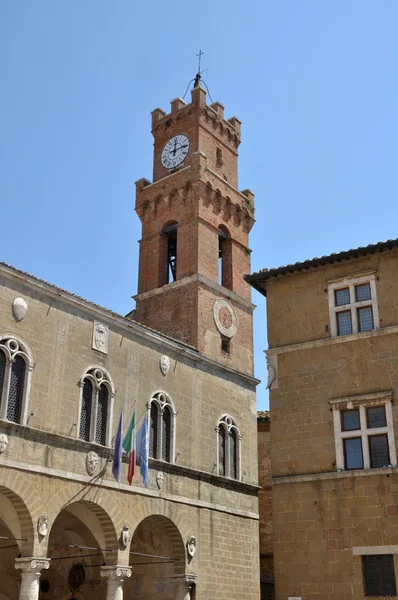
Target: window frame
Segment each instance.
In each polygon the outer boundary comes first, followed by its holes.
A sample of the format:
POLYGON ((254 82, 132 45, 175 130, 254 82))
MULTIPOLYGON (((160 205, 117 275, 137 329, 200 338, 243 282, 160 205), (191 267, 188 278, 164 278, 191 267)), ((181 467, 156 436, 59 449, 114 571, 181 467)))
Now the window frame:
MULTIPOLYGON (((382 553, 374 554, 370 554, 366 553, 361 556, 364 593, 364 597, 395 597, 397 594, 397 584, 395 572, 395 567, 394 554, 390 553, 386 553, 382 553), (389 557, 391 561, 392 571, 393 576, 394 580, 395 594, 392 595, 394 596, 386 595, 386 588, 385 590, 386 583, 383 577, 382 586, 384 588, 376 593, 371 593, 368 589, 368 579, 370 575, 366 568, 366 562, 372 559, 377 559, 377 563, 382 562, 382 557, 389 557)), ((379 573, 383 571, 378 564, 378 569, 379 573)))
MULTIPOLYGON (((147 404, 147 412, 148 424, 150 424, 150 419, 151 407, 154 402, 158 406, 157 424, 157 434, 156 457, 148 456, 150 458, 170 464, 175 464, 176 448, 176 419, 177 415, 172 398, 167 393, 162 390, 156 390, 151 396, 151 398, 147 404), (168 449, 170 461, 165 460, 162 456, 163 438, 163 415, 165 410, 169 410, 170 414, 170 445, 168 449)), ((150 436, 150 430, 147 435, 150 436)))
POLYGON ((21 398, 20 417, 18 424, 27 426, 28 418, 28 410, 32 373, 35 365, 31 351, 25 341, 11 333, 5 333, 0 336, 0 350, 5 354, 5 370, 2 390, 0 390, 0 420, 12 422, 7 419, 8 405, 10 389, 12 364, 18 355, 25 361, 25 374, 21 398))
POLYGON ((342 335, 350 335, 362 333, 379 329, 380 325, 378 306, 377 300, 376 277, 374 273, 356 277, 341 279, 328 284, 328 298, 329 308, 331 337, 340 337, 339 330, 337 313, 347 312, 350 311, 351 315, 351 333, 342 335), (359 326, 359 322, 358 309, 367 307, 371 307, 372 311, 373 328, 369 330, 360 331, 359 326), (367 300, 356 301, 356 287, 368 283, 370 287, 371 298, 367 300), (336 306, 336 292, 341 289, 349 288, 350 303, 336 306))
POLYGON ((80 389, 76 433, 76 438, 83 442, 96 444, 102 446, 102 444, 96 441, 96 433, 98 410, 98 398, 101 386, 106 386, 108 390, 108 407, 106 421, 105 447, 111 447, 112 428, 114 407, 115 387, 112 379, 109 374, 102 366, 95 365, 91 365, 84 370, 83 374, 78 383, 80 389), (91 414, 90 419, 89 440, 85 440, 80 437, 80 431, 84 382, 87 378, 92 384, 91 414))
POLYGON ((242 437, 235 421, 229 414, 223 414, 219 419, 215 430, 216 432, 216 473, 221 477, 226 477, 230 479, 240 481, 242 476, 241 461, 241 441, 242 437), (233 430, 236 435, 236 477, 231 476, 231 468, 230 459, 231 455, 230 448, 230 437, 233 430), (224 475, 220 474, 219 438, 220 429, 221 427, 226 431, 224 451, 225 463, 224 475))
POLYGON ((387 435, 389 456, 390 462, 387 466, 397 466, 397 460, 393 425, 392 404, 392 391, 369 394, 333 399, 329 401, 333 408, 333 415, 336 457, 336 470, 341 471, 352 470, 346 468, 346 461, 344 440, 350 438, 356 438, 360 437, 362 441, 362 448, 363 466, 361 470, 383 468, 385 467, 371 467, 371 461, 369 439, 370 437, 380 435, 387 435), (386 425, 382 427, 368 427, 368 409, 372 408, 384 405, 386 425), (343 423, 343 418, 342 413, 347 410, 359 409, 360 429, 344 431, 342 427, 343 423))

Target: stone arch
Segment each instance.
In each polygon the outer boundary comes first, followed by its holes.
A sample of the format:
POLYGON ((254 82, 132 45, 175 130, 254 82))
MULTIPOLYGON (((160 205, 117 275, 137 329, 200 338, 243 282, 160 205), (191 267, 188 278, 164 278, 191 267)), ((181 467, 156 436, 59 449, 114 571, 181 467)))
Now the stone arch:
POLYGON ((132 537, 139 524, 147 518, 154 515, 166 518, 173 523, 184 541, 191 535, 196 533, 192 531, 192 523, 188 516, 187 509, 181 505, 168 502, 166 500, 159 498, 149 498, 137 503, 132 512, 133 521, 130 521, 130 529, 132 537))
POLYGON ((48 538, 48 556, 51 560, 49 570, 44 574, 49 583, 50 591, 56 590, 59 597, 71 598, 71 576, 76 586, 73 590, 73 598, 80 600, 86 600, 96 597, 93 593, 94 586, 104 586, 101 582, 101 566, 118 564, 119 541, 113 521, 108 513, 101 504, 93 499, 79 498, 77 493, 69 502, 64 504, 52 523, 48 538), (72 574, 75 569, 82 569, 83 577, 76 579, 72 574))
POLYGON ((136 527, 131 541, 129 563, 132 569, 131 581, 125 583, 125 595, 131 598, 133 591, 133 583, 141 587, 142 597, 152 597, 152 594, 165 594, 161 597, 176 598, 182 580, 185 575, 185 549, 183 539, 177 525, 169 518, 160 514, 153 513, 141 520, 136 527))
POLYGON ((50 524, 53 526, 56 520, 64 510, 71 512, 78 518, 83 517, 81 507, 85 507, 95 518, 92 523, 96 528, 96 532, 99 538, 106 547, 112 549, 112 553, 108 553, 116 562, 117 556, 118 539, 117 532, 117 526, 120 520, 119 511, 116 503, 110 498, 96 487, 83 488, 75 484, 70 484, 62 489, 51 501, 48 507, 48 513, 50 517, 50 524))
POLYGON ((378 517, 370 517, 362 520, 354 527, 352 535, 352 546, 381 546, 396 545, 398 542, 398 520, 396 525, 389 519, 384 516, 378 517))
POLYGON ((131 540, 131 548, 133 545, 134 537, 139 529, 140 528, 151 522, 154 523, 162 529, 165 535, 170 542, 170 544, 173 549, 173 558, 179 561, 176 565, 175 572, 177 574, 183 574, 185 571, 185 552, 183 539, 179 530, 174 522, 168 517, 158 514, 151 514, 144 518, 136 527, 131 540))
POLYGON ((6 500, 0 504, 0 518, 5 522, 13 537, 22 538, 17 542, 22 556, 32 556, 37 549, 32 515, 39 514, 40 504, 38 497, 37 492, 19 472, 4 469, 0 474, 0 498, 2 497, 6 500), (32 500, 29 504, 28 500, 32 500))
POLYGON ((333 382, 330 395, 331 398, 339 398, 354 395, 391 390, 392 384, 390 377, 386 370, 381 365, 376 362, 364 357, 358 357, 346 361, 346 364, 337 375, 333 382))

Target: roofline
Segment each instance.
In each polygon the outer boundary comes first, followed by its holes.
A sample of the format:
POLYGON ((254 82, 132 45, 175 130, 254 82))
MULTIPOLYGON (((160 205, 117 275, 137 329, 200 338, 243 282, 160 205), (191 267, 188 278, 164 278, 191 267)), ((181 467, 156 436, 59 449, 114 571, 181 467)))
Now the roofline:
POLYGON ((252 386, 257 386, 261 381, 247 373, 242 372, 221 363, 202 354, 194 347, 174 339, 139 322, 127 318, 121 315, 47 282, 30 274, 17 269, 3 262, 0 262, 0 270, 6 275, 13 279, 19 280, 26 284, 28 279, 31 285, 44 291, 49 295, 78 307, 83 311, 89 311, 106 322, 113 322, 114 326, 121 327, 141 337, 156 343, 160 341, 171 349, 181 353, 195 361, 199 360, 211 367, 228 373, 232 376, 242 380, 252 386))
POLYGON ((398 247, 398 239, 372 244, 367 246, 331 254, 326 256, 275 268, 269 269, 264 269, 256 273, 244 275, 244 279, 255 289, 266 297, 266 290, 259 284, 265 281, 274 278, 284 275, 292 274, 303 270, 307 271, 312 268, 322 267, 339 262, 359 258, 379 252, 383 252, 398 247))

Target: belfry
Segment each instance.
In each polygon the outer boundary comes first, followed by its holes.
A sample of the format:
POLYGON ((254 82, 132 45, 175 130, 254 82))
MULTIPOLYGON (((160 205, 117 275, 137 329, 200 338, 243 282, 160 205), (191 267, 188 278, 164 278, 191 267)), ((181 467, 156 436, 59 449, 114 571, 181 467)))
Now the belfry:
POLYGON ((248 234, 254 222, 254 195, 248 190, 238 192, 238 152, 241 123, 236 117, 225 120, 223 106, 218 102, 206 105, 206 91, 199 85, 191 91, 192 103, 187 105, 180 99, 172 100, 169 115, 157 107, 152 113, 152 133, 154 137, 153 184, 143 178, 136 183, 136 210, 142 222, 142 238, 140 244, 139 283, 136 304, 135 320, 192 346, 208 357, 248 373, 253 372, 252 321, 252 309, 249 286, 243 279, 244 273, 250 272, 250 251, 248 247, 248 234))

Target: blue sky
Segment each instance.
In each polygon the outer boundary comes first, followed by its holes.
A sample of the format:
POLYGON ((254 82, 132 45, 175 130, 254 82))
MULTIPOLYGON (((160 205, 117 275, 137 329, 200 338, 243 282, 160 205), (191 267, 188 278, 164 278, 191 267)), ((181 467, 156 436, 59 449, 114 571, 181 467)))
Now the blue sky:
MULTIPOLYGON (((227 0, 175 3, 116 0, 23 1, 1 0, 0 5, 0 59, 1 63, 0 134, 1 260, 123 314, 132 309, 137 282, 139 221, 134 212, 134 180, 152 176, 152 137, 150 133, 150 111, 159 106, 168 110, 170 100, 183 94, 196 69, 197 49, 204 49, 202 65, 211 96, 225 105, 227 117, 236 115, 243 121, 239 189, 251 188, 256 194, 256 222, 251 237, 253 271, 397 237, 397 185, 398 96, 397 73, 398 41, 398 3, 394 0, 272 0, 233 2, 227 0)), ((258 388, 259 408, 267 407, 265 360, 265 300, 255 291, 252 299, 258 306, 255 319, 256 375, 264 381, 258 388)))

